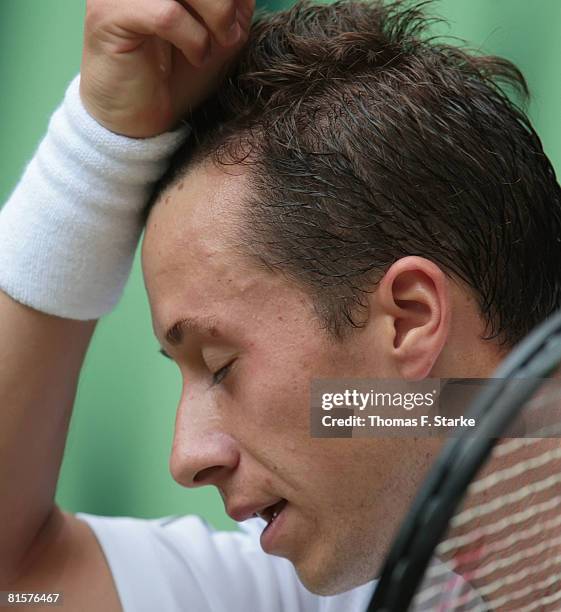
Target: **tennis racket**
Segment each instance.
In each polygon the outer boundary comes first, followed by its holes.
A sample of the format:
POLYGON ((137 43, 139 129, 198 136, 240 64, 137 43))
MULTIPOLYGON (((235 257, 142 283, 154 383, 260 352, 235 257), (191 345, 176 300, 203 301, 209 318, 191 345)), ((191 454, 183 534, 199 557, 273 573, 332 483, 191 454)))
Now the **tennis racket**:
POLYGON ((561 310, 539 326, 511 352, 469 408, 469 416, 476 419, 476 430, 459 432, 447 441, 430 470, 399 529, 384 563, 379 582, 368 607, 368 612, 443 611, 561 611, 561 424, 561 386, 558 372, 561 361, 561 310), (534 422, 529 437, 508 437, 509 428, 516 421, 524 427, 527 420, 534 422))

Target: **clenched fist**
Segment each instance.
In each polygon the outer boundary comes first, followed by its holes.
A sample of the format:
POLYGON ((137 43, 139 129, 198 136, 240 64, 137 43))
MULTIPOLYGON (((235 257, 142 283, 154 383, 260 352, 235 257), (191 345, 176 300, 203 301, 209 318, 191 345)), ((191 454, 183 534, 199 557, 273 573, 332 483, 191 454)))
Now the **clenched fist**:
POLYGON ((87 0, 80 92, 85 108, 100 123, 115 133, 138 138, 154 136, 174 128, 180 118, 203 101, 219 83, 229 63, 246 41, 256 0, 87 0))

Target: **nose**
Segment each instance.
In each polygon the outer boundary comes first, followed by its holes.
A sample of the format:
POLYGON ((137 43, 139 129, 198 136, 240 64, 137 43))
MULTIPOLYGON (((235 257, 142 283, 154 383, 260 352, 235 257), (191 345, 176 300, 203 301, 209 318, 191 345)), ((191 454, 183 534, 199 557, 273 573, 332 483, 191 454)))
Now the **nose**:
POLYGON ((197 398, 192 394, 184 397, 178 407, 170 463, 170 472, 175 481, 186 487, 194 487, 208 485, 220 485, 235 469, 239 462, 239 448, 234 438, 226 432, 222 422, 217 416, 211 401, 205 400, 204 396, 197 398))

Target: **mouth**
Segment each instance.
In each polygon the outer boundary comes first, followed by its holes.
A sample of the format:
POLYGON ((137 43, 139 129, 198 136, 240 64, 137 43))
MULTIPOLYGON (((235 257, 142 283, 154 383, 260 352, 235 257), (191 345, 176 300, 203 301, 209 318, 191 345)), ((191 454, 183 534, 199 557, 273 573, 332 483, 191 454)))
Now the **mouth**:
POLYGON ((255 513, 254 516, 259 517, 266 521, 267 525, 264 530, 264 532, 269 529, 284 509, 287 503, 287 499, 282 499, 277 502, 265 508, 260 511, 255 513))
POLYGON ((277 502, 254 514, 267 522, 267 524, 261 534, 260 541, 262 549, 266 552, 272 554, 279 553, 279 539, 282 539, 283 532, 286 532, 285 523, 286 507, 288 503, 286 499, 282 499, 277 502))

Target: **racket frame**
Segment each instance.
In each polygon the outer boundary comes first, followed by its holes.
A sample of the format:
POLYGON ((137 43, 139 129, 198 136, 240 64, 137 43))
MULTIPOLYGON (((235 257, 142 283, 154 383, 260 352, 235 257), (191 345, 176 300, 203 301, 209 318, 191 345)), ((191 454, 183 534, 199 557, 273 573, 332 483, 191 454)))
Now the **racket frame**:
POLYGON ((507 357, 472 403, 468 411, 468 418, 475 418, 476 430, 456 430, 435 461, 412 504, 386 558, 379 581, 366 612, 402 612, 408 609, 423 578, 434 551, 445 532, 452 517, 463 499, 469 485, 489 456, 496 442, 516 418, 527 401, 561 362, 561 310, 546 320, 524 339, 507 357), (508 385, 513 379, 517 379, 515 385, 508 385))

